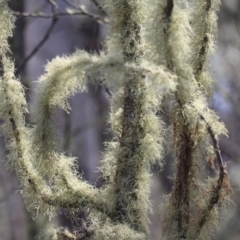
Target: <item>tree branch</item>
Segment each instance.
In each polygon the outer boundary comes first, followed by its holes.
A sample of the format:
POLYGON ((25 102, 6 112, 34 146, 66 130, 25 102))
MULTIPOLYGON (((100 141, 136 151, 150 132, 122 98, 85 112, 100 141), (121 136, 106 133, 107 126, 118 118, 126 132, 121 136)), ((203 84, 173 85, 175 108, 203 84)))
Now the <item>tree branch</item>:
MULTIPOLYGON (((228 177, 228 174, 223 162, 220 152, 218 142, 216 138, 212 129, 204 117, 200 113, 200 119, 201 119, 205 122, 207 130, 212 140, 217 160, 219 168, 219 175, 217 183, 215 187, 212 191, 208 202, 206 208, 201 211, 201 214, 198 221, 196 225, 197 226, 196 231, 193 235, 195 239, 200 234, 201 230, 207 221, 209 216, 215 205, 219 202, 220 198, 220 192, 222 188, 225 176, 228 177)), ((228 180, 226 179, 226 181, 230 181, 228 180)))

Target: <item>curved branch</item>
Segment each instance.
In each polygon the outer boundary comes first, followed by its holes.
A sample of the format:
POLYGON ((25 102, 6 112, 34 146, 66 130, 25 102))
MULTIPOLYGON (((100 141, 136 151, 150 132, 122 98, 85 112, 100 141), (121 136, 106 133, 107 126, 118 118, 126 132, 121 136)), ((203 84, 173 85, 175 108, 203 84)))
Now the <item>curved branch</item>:
POLYGON ((212 140, 217 160, 219 168, 219 175, 218 180, 216 185, 212 191, 206 207, 206 208, 201 211, 201 215, 198 220, 196 224, 196 229, 195 233, 193 233, 194 238, 197 238, 208 219, 215 205, 219 202, 220 198, 220 193, 223 186, 224 177, 228 175, 221 156, 219 147, 218 142, 212 129, 204 117, 200 113, 200 119, 201 119, 205 122, 207 130, 212 140))
MULTIPOLYGON (((0 74, 2 94, 5 99, 5 105, 0 107, 4 114, 5 123, 4 130, 4 135, 8 142, 8 146, 10 153, 9 158, 14 162, 15 168, 19 176, 24 187, 23 195, 26 197, 27 201, 31 202, 31 205, 38 204, 42 205, 43 203, 57 207, 84 208, 91 208, 106 214, 108 211, 108 207, 99 191, 91 185, 83 181, 75 175, 70 179, 66 177, 64 180, 67 186, 64 188, 57 188, 53 186, 47 181, 45 176, 41 174, 41 170, 32 159, 37 156, 33 152, 31 139, 32 129, 25 127, 25 123, 23 115, 26 110, 24 105, 26 104, 21 84, 16 80, 12 78, 13 67, 10 61, 0 55, 0 74), (42 203, 39 202, 40 199, 42 203)), ((66 162, 70 159, 63 158, 58 164, 60 165, 51 170, 54 177, 55 175, 57 183, 62 183, 62 175, 60 180, 58 180, 58 175, 67 173, 73 170, 71 164, 66 162)))

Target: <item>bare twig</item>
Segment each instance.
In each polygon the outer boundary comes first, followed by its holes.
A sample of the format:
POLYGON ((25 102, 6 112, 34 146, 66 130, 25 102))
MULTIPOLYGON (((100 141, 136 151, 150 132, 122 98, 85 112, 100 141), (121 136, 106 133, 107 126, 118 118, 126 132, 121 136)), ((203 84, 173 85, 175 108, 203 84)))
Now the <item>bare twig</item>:
POLYGON ((92 0, 92 1, 98 8, 101 12, 107 15, 106 13, 99 2, 96 0, 92 0))
POLYGON ((172 12, 174 5, 173 0, 168 0, 167 3, 166 7, 165 8, 165 12, 164 10, 165 16, 163 17, 165 17, 167 21, 171 21, 170 20, 172 13, 172 12))
POLYGON ((77 9, 78 10, 83 8, 72 3, 67 0, 61 0, 64 2, 69 6, 73 8, 73 9, 77 9))
POLYGON ((74 5, 70 3, 66 0, 62 0, 65 2, 73 8, 77 9, 79 11, 75 12, 60 12, 59 13, 57 4, 55 0, 47 0, 47 2, 51 5, 52 9, 52 13, 51 14, 39 13, 32 13, 22 12, 12 11, 13 15, 20 17, 25 17, 44 18, 48 18, 52 19, 52 22, 47 31, 42 39, 26 58, 23 61, 16 71, 16 74, 20 74, 20 73, 24 68, 27 62, 33 57, 35 53, 39 51, 39 50, 44 44, 48 39, 56 24, 60 16, 84 15, 94 19, 95 20, 101 23, 108 23, 107 19, 103 17, 89 12, 83 7, 79 6, 79 7, 74 5))
POLYGON ((84 15, 88 17, 92 18, 97 21, 101 23, 108 24, 108 20, 105 18, 98 15, 92 14, 88 12, 82 12, 78 11, 74 12, 58 12, 57 14, 53 14, 37 13, 32 13, 22 12, 12 11, 13 15, 20 17, 38 18, 50 18, 48 19, 54 18, 54 16, 60 17, 65 16, 71 16, 84 15))
POLYGON ((19 67, 16 71, 16 73, 17 75, 21 73, 21 72, 24 68, 27 62, 33 57, 36 52, 38 52, 38 50, 42 47, 49 37, 51 32, 52 32, 56 24, 58 19, 56 15, 55 19, 54 17, 50 26, 42 39, 32 51, 23 61, 19 67))
POLYGON ((26 57, 18 68, 16 72, 16 74, 20 74, 20 73, 24 68, 26 64, 34 55, 44 44, 46 42, 54 28, 58 20, 57 6, 55 1, 53 0, 48 0, 49 3, 52 7, 52 15, 53 15, 51 24, 48 29, 41 41, 37 44, 30 54, 26 57))
MULTIPOLYGON (((86 10, 85 6, 78 6, 72 3, 71 3, 67 0, 63 0, 65 3, 74 9, 78 10, 82 15, 85 15, 94 19, 99 22, 99 20, 101 24, 101 22, 104 23, 108 23, 108 19, 105 18, 99 15, 91 13, 86 10)), ((102 11, 104 10, 99 9, 102 11)))
POLYGON ((47 0, 47 1, 52 7, 52 12, 55 14, 57 14, 58 7, 56 1, 54 0, 47 0))

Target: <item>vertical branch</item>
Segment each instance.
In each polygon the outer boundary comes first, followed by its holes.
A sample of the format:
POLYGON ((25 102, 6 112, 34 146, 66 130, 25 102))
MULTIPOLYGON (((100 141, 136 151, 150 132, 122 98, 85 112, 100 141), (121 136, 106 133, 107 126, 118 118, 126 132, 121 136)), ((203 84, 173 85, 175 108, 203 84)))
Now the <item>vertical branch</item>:
MULTIPOLYGON (((17 69, 19 65, 21 60, 24 58, 25 52, 24 40, 24 36, 26 21, 24 18, 17 18, 15 22, 15 26, 16 26, 13 31, 13 37, 9 39, 10 48, 13 55, 13 57, 15 60, 15 65, 17 69)), ((14 1, 9 1, 9 5, 10 9, 14 11, 18 11, 23 12, 24 10, 24 0, 12 0, 14 1)), ((22 83, 26 85, 27 87, 28 83, 22 83)), ((25 74, 24 72, 23 76, 25 74)))
MULTIPOLYGON (((139 122, 142 111, 141 106, 137 106, 142 103, 142 95, 141 93, 142 89, 138 90, 139 82, 143 82, 138 73, 131 73, 124 75, 128 80, 126 85, 124 87, 124 95, 122 129, 120 139, 119 155, 117 160, 116 173, 114 180, 116 198, 115 213, 115 221, 122 223, 127 222, 133 229, 146 232, 146 227, 141 218, 142 211, 137 204, 139 200, 137 192, 139 189, 138 175, 140 171, 142 159, 137 156, 140 146, 139 141, 143 138, 144 132, 140 129, 139 122)), ((136 44, 140 41, 139 36, 139 27, 138 23, 133 21, 132 17, 134 9, 132 7, 127 1, 123 0, 119 6, 118 6, 122 12, 116 13, 120 10, 115 8, 116 14, 123 14, 122 18, 119 22, 120 34, 123 36, 119 36, 119 43, 122 48, 125 61, 135 61, 137 57, 136 44), (120 30, 124 31, 123 35, 120 30)))
MULTIPOLYGON (((119 98, 117 102, 121 102, 122 114, 121 121, 119 128, 121 129, 118 137, 119 145, 116 156, 116 169, 111 184, 115 203, 114 210, 112 214, 115 222, 124 223, 128 224, 131 228, 139 232, 148 233, 147 221, 148 203, 149 175, 149 169, 150 165, 146 162, 146 158, 142 149, 143 145, 143 140, 146 135, 146 129, 144 121, 148 113, 151 114, 145 107, 148 105, 146 80, 140 71, 134 71, 125 70, 122 87, 123 93, 119 98)), ((124 62, 138 62, 141 51, 139 50, 140 38, 140 26, 139 9, 141 6, 140 2, 122 0, 117 2, 109 1, 108 5, 110 9, 110 15, 114 35, 109 43, 109 51, 123 51, 124 62)))
MULTIPOLYGON (((207 137, 203 135, 198 138, 195 128, 197 125, 199 116, 195 113, 187 110, 192 108, 190 103, 196 98, 201 102, 197 109, 201 107, 201 103, 207 107, 205 98, 206 92, 202 92, 200 81, 206 81, 206 84, 210 85, 210 78, 206 77, 200 79, 200 73, 196 74, 196 71, 204 71, 207 60, 212 39, 206 43, 203 31, 198 33, 198 37, 204 40, 196 47, 197 51, 190 48, 192 39, 189 34, 191 30, 190 22, 188 17, 189 11, 184 10, 179 8, 175 5, 171 11, 172 4, 169 1, 166 6, 165 13, 163 20, 165 24, 164 32, 165 38, 165 55, 167 67, 178 75, 178 83, 177 91, 175 95, 178 106, 174 113, 173 126, 177 163, 177 169, 175 183, 170 199, 169 207, 172 211, 165 224, 166 227, 165 236, 168 237, 175 233, 178 239, 194 239, 200 234, 201 229, 207 220, 212 209, 219 199, 219 195, 223 179, 223 174, 222 161, 219 159, 220 173, 218 182, 212 193, 209 201, 199 217, 198 226, 201 226, 199 232, 194 232, 193 238, 189 237, 192 234, 194 227, 190 225, 190 220, 194 218, 196 204, 190 199, 194 191, 192 183, 196 175, 196 171, 194 158, 199 157, 198 152, 201 148, 200 138, 207 137), (193 63, 191 58, 197 56, 193 63), (199 66, 201 70, 196 70, 199 66), (201 60, 203 64, 199 64, 201 60), (197 67, 195 69, 195 62, 197 67)), ((200 3, 201 7, 204 6, 204 11, 200 8, 194 10, 202 12, 195 21, 199 21, 201 26, 208 27, 214 23, 213 10, 217 8, 218 1, 209 1, 207 0, 200 3), (206 22, 202 23, 203 18, 206 22)), ((215 149, 218 149, 213 133, 209 128, 207 128, 213 140, 215 149)), ((208 30, 204 33, 208 37, 213 33, 208 30)), ((211 116, 213 121, 219 121, 213 115, 211 116)))
MULTIPOLYGON (((187 233, 189 228, 190 208, 190 192, 191 176, 191 172, 193 164, 193 142, 191 134, 187 125, 184 124, 184 119, 181 113, 177 113, 176 119, 174 119, 174 135, 176 152, 177 164, 177 169, 175 183, 171 196, 171 199, 173 206, 176 210, 176 219, 177 223, 178 235, 180 239, 187 239, 187 233)), ((176 111, 182 111, 181 108, 176 111)))
POLYGON ((124 103, 123 124, 120 140, 119 156, 117 162, 115 181, 116 205, 116 219, 122 223, 127 222, 133 229, 146 232, 145 219, 141 216, 147 216, 143 205, 141 209, 139 205, 140 197, 138 193, 141 188, 139 175, 142 173, 144 166, 143 159, 139 153, 141 146, 140 142, 144 137, 145 133, 143 128, 141 127, 140 122, 141 114, 143 114, 143 110, 139 103, 143 102, 144 92, 143 94, 144 89, 142 85, 141 91, 137 91, 140 82, 143 82, 143 79, 139 79, 137 83, 133 76, 128 76, 134 78, 125 86, 125 99, 124 103))
POLYGON ((199 0, 200 4, 196 4, 196 8, 197 7, 201 9, 195 9, 196 13, 194 14, 200 14, 200 19, 194 19, 194 23, 193 24, 197 25, 198 29, 195 29, 195 32, 198 34, 195 41, 199 41, 198 42, 199 45, 194 47, 197 47, 197 51, 199 51, 194 54, 194 64, 193 69, 194 67, 195 75, 198 76, 205 69, 207 62, 210 41, 209 30, 210 25, 209 24, 209 16, 212 5, 212 0, 203 0, 205 1, 200 1, 199 0))
POLYGON ((194 32, 194 36, 192 44, 193 51, 192 60, 192 64, 195 77, 199 85, 208 95, 211 91, 212 81, 211 77, 207 74, 206 69, 213 54, 215 47, 215 38, 217 31, 217 18, 216 13, 218 9, 220 4, 220 0, 203 0, 194 2, 194 13, 192 19, 192 25, 194 32))
POLYGON ((173 127, 174 141, 174 145, 176 153, 177 169, 174 187, 171 193, 169 207, 172 211, 172 215, 168 219, 165 224, 164 234, 166 237, 172 235, 176 230, 177 239, 187 239, 187 234, 189 230, 190 212, 190 191, 192 178, 194 174, 193 165, 194 141, 188 121, 187 116, 184 115, 184 106, 192 96, 191 95, 195 87, 194 79, 191 70, 188 65, 188 61, 190 49, 188 45, 189 37, 189 26, 188 13, 184 10, 180 9, 172 0, 168 0, 164 12, 163 20, 164 26, 163 31, 165 42, 165 60, 167 67, 178 75, 178 84, 175 96, 178 106, 178 107, 174 109, 173 127), (192 85, 188 88, 188 84, 192 85))
MULTIPOLYGON (((10 128, 8 133, 5 134, 12 140, 10 141, 15 141, 16 147, 16 151, 17 157, 21 158, 23 153, 22 152, 20 142, 20 130, 18 125, 24 128, 25 123, 24 121, 23 114, 26 110, 25 108, 26 104, 25 100, 23 96, 18 96, 19 102, 15 103, 10 93, 9 88, 13 87, 13 82, 9 83, 9 78, 13 78, 13 67, 10 62, 5 55, 9 52, 9 48, 7 40, 12 34, 13 18, 7 6, 7 1, 2 1, 0 4, 0 22, 6 21, 1 30, 0 37, 1 40, 0 45, 0 83, 3 97, 2 101, 3 101, 1 108, 2 112, 2 116, 0 116, 10 124, 10 128), (10 70, 11 72, 6 72, 10 70)), ((22 87, 18 85, 21 85, 16 80, 15 87, 19 89, 21 93, 19 95, 23 93, 22 87)))
MULTIPOLYGON (((171 20, 172 13, 174 5, 174 4, 173 0, 167 0, 167 4, 165 8, 164 7, 163 16, 163 22, 164 26, 163 28, 163 32, 165 43, 166 45, 168 44, 169 36, 170 33, 169 32, 171 20)), ((168 68, 172 71, 174 71, 173 66, 174 68, 172 61, 171 56, 172 58, 172 54, 170 54, 172 50, 170 49, 167 46, 165 48, 165 52, 166 64, 168 68)))

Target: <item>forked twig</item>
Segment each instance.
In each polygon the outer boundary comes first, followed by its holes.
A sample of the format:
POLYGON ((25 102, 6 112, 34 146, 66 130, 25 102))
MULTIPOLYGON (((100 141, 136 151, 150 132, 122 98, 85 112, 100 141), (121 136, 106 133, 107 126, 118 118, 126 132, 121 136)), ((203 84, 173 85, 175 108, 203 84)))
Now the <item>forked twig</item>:
POLYGON ((20 74, 21 72, 24 68, 28 61, 33 57, 35 53, 39 51, 39 50, 44 44, 48 39, 56 24, 58 20, 58 17, 54 17, 56 18, 53 18, 51 24, 46 32, 44 36, 41 40, 35 47, 31 52, 23 61, 16 71, 16 75, 20 74))
POLYGON ((51 14, 39 13, 32 13, 22 12, 12 11, 13 15, 20 17, 25 17, 44 18, 48 18, 52 19, 52 20, 51 24, 45 34, 41 40, 35 47, 31 52, 23 61, 16 71, 17 75, 21 73, 27 63, 39 50, 44 44, 48 39, 56 24, 60 16, 84 15, 94 19, 99 22, 101 22, 107 24, 108 22, 109 21, 105 18, 95 14, 89 12, 82 7, 78 7, 70 3, 66 0, 62 0, 65 2, 73 8, 77 9, 79 11, 75 12, 59 12, 58 10, 58 6, 54 0, 47 0, 47 2, 51 5, 52 9, 52 13, 51 14))
POLYGON ((48 0, 48 1, 52 8, 52 15, 53 15, 51 24, 45 34, 41 40, 35 47, 31 52, 23 61, 16 71, 16 73, 17 75, 21 73, 21 72, 24 68, 27 63, 34 55, 44 44, 48 39, 56 24, 58 20, 57 10, 58 8, 56 2, 53 0, 48 0))

